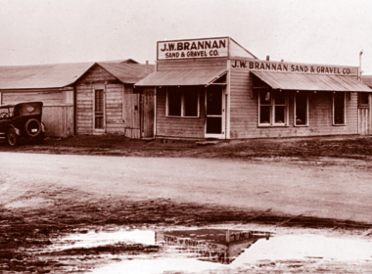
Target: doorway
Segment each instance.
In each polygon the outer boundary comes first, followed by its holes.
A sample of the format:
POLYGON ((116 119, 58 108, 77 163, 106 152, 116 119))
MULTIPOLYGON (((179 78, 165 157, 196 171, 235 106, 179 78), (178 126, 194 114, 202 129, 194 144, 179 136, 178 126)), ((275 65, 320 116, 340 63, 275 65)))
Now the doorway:
POLYGON ((223 115, 224 111, 224 98, 222 88, 221 86, 211 86, 206 89, 206 115, 205 138, 225 138, 224 125, 224 119, 223 115))

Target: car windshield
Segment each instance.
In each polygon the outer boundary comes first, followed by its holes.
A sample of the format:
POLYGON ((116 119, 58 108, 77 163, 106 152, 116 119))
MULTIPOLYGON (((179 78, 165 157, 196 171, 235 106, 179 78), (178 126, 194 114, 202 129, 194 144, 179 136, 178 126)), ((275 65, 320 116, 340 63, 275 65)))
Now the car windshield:
POLYGON ((13 116, 13 111, 14 107, 12 106, 6 106, 4 107, 0 107, 0 119, 7 119, 13 116))

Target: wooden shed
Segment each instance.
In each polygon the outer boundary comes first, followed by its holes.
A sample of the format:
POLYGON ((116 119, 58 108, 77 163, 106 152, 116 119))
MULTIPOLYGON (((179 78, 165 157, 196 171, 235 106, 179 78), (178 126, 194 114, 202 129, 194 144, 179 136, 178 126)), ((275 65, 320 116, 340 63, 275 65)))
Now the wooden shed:
POLYGON ((141 93, 134 88, 134 83, 138 81, 154 71, 154 66, 147 64, 139 64, 133 61, 126 62, 100 62, 93 65, 75 84, 75 128, 76 134, 118 134, 133 138, 148 138, 153 136, 154 106, 154 102, 153 89, 150 88, 141 90, 141 93))
POLYGON ((73 64, 60 64, 44 65, 22 66, 0 66, 0 104, 13 104, 28 101, 41 101, 44 103, 43 108, 43 122, 46 126, 48 136, 53 136, 66 137, 74 134, 74 82, 86 72, 94 63, 77 63, 73 64))
POLYGON ((280 62, 260 60, 230 37, 218 37, 214 38, 161 41, 157 42, 157 58, 156 71, 136 83, 136 87, 156 87, 155 137, 176 138, 189 138, 200 139, 205 138, 236 139, 270 137, 283 137, 358 134, 372 134, 371 120, 371 89, 358 79, 359 67, 280 62))

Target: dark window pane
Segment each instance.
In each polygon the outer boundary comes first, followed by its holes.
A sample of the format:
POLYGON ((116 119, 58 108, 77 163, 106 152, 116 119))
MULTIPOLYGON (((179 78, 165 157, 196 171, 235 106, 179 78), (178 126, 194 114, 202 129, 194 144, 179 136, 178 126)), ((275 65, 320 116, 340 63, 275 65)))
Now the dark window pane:
POLYGON ((173 116, 181 116, 181 92, 178 90, 170 89, 168 92, 168 115, 173 116))
POLYGON ((307 123, 307 96, 304 94, 297 94, 296 97, 296 122, 295 120, 296 125, 306 125, 307 123))
POLYGON ((269 106, 261 106, 260 109, 260 123, 264 123, 266 124, 270 123, 270 111, 271 107, 269 106))
POLYGON ((361 107, 368 107, 369 99, 368 100, 369 94, 370 93, 366 93, 360 92, 358 94, 358 106, 361 107))
POLYGON ((207 130, 206 128, 207 133, 216 134, 221 134, 222 132, 222 118, 220 117, 207 117, 207 130))
POLYGON ((270 92, 266 91, 261 91, 260 94, 260 103, 261 105, 265 104, 266 105, 270 105, 271 103, 270 92))
POLYGON ((103 90, 95 90, 95 111, 98 112, 102 112, 103 110, 103 90))
POLYGON ((281 124, 285 122, 285 107, 283 106, 275 106, 275 123, 279 123, 281 124))
POLYGON ((277 105, 281 104, 279 105, 284 105, 285 103, 285 97, 283 93, 277 92, 272 93, 274 94, 274 96, 275 104, 277 105))
POLYGON ((102 129, 103 127, 103 117, 95 117, 95 128, 98 129, 102 129))
POLYGON ((222 113, 222 93, 221 88, 217 87, 212 87, 207 90, 207 114, 210 115, 221 115, 222 113))
POLYGON ((335 93, 334 96, 334 123, 337 124, 344 124, 344 115, 345 107, 344 102, 345 104, 344 97, 344 93, 340 93, 342 92, 338 93, 335 93))
POLYGON ((184 116, 197 116, 198 114, 198 91, 196 90, 187 89, 184 93, 184 116))
POLYGON ((95 111, 94 128, 97 129, 103 129, 104 127, 103 122, 104 112, 103 114, 104 106, 104 92, 102 89, 98 89, 94 91, 94 99, 95 99, 94 103, 95 111))

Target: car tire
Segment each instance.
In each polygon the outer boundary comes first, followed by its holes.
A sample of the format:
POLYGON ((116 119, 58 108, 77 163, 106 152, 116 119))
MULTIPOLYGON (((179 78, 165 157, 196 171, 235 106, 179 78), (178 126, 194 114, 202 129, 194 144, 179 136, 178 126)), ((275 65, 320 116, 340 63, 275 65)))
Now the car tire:
POLYGON ((6 140, 9 146, 13 146, 13 147, 18 145, 19 143, 19 138, 15 131, 12 129, 10 129, 7 134, 6 136, 6 140))
POLYGON ((27 120, 24 127, 25 131, 25 132, 28 137, 35 138, 41 134, 42 130, 41 122, 38 120, 34 118, 27 120))

